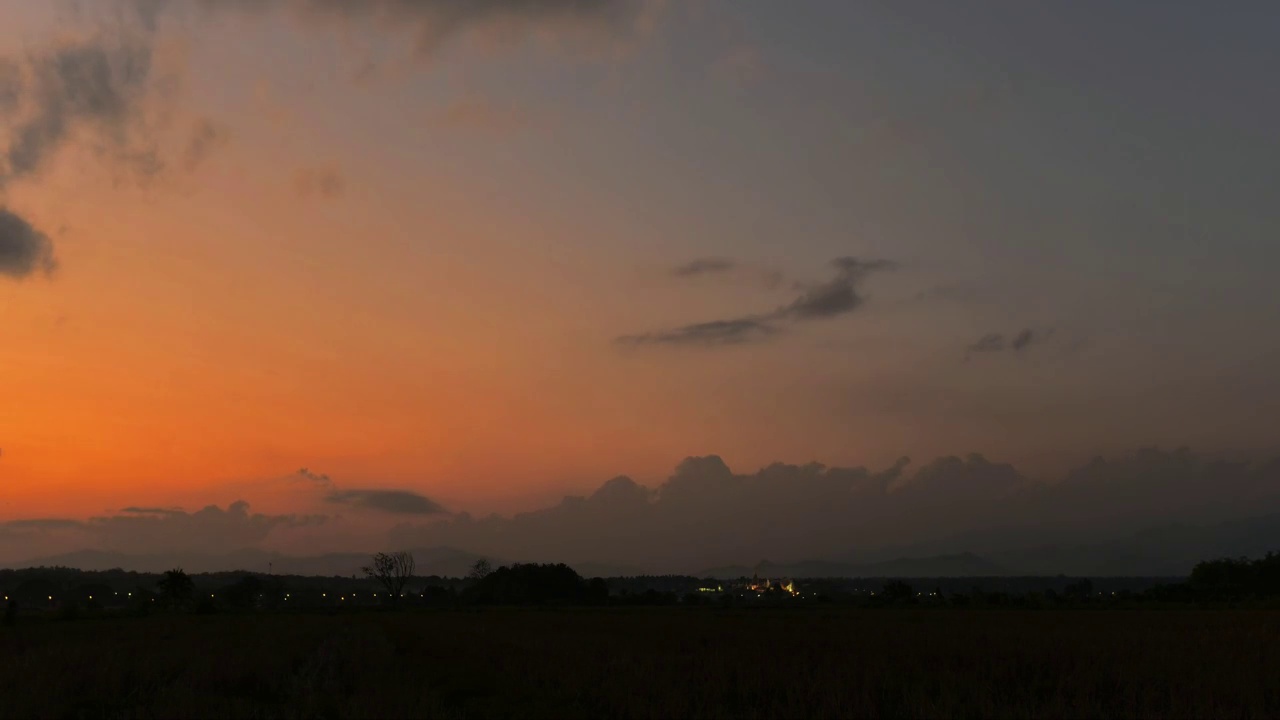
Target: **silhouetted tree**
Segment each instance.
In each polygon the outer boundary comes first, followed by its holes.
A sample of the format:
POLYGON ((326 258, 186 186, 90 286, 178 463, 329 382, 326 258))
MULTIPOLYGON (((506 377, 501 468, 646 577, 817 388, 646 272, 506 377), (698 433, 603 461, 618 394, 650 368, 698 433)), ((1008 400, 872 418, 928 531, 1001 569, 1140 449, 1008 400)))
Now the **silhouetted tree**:
POLYGON ((1063 595, 1068 598, 1079 601, 1087 601, 1093 594, 1093 583, 1087 578, 1083 578, 1077 582, 1068 585, 1064 588, 1063 595))
POLYGON ((1227 558, 1201 562, 1194 567, 1188 580, 1188 585, 1193 593, 1199 597, 1213 599, 1239 599, 1249 597, 1268 597, 1280 595, 1280 554, 1270 553, 1254 561, 1247 558, 1227 558))
POLYGON ((421 595, 421 598, 424 605, 436 607, 447 607, 456 604, 457 600, 456 594, 449 588, 436 585, 431 585, 424 588, 421 595))
POLYGON ((263 594, 264 588, 262 581, 257 576, 247 575, 221 591, 221 595, 231 607, 242 609, 255 607, 259 598, 263 594))
POLYGON ((609 590, 607 582, 602 578, 596 577, 588 581, 586 588, 586 600, 589 604, 596 605, 606 605, 609 601, 609 590))
POLYGON ((194 584, 190 577, 180 568, 175 568, 165 572, 164 576, 157 583, 160 598, 167 607, 180 607, 190 602, 194 594, 194 584))
POLYGON ((471 602, 482 604, 505 604, 510 605, 556 603, 581 603, 587 597, 586 586, 581 577, 571 568, 563 564, 516 564, 511 566, 498 568, 482 579, 470 585, 464 593, 464 598, 471 602))
POLYGON ((11 626, 15 623, 18 609, 18 603, 16 599, 9 599, 6 605, 4 616, 4 624, 7 626, 11 626))
POLYGON ((481 580, 492 572, 492 568, 490 562, 484 558, 480 558, 473 564, 467 578, 476 581, 481 580))
POLYGON ((390 595, 392 607, 398 605, 403 589, 412 577, 415 567, 415 562, 412 554, 406 551, 400 551, 392 553, 378 553, 373 558, 373 565, 361 568, 366 576, 378 580, 386 589, 390 595))
POLYGON ((884 599, 889 602, 907 602, 914 599, 915 592, 911 585, 902 580, 892 580, 884 585, 882 592, 884 599))

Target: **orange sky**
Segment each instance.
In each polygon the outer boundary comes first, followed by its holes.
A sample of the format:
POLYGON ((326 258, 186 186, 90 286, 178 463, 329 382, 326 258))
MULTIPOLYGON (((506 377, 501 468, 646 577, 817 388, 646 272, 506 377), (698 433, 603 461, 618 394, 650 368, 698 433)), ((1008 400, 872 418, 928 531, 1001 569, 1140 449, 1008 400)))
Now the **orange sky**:
MULTIPOLYGON (((1145 251, 1129 226, 1094 233, 1104 220, 1055 211, 1033 218, 1016 197, 1026 181, 965 124, 931 126, 951 78, 917 79, 917 59, 897 58, 889 74, 827 87, 863 67, 832 38, 818 39, 808 57, 762 4, 731 22, 723 7, 644 3, 653 13, 620 29, 597 18, 478 16, 430 53, 413 50, 414 33, 282 13, 166 16, 156 34, 36 11, 23 0, 0 0, 5 26, 0 53, 21 60, 81 39, 132 33, 153 51, 157 69, 138 106, 168 167, 142 184, 127 172, 105 127, 79 121, 38 171, 0 184, 0 201, 51 238, 61 266, 52 277, 0 278, 0 519, 91 516, 132 504, 198 506, 247 498, 261 511, 324 511, 314 490, 275 482, 306 466, 353 487, 408 488, 455 510, 511 512, 536 507, 624 472, 654 485, 685 455, 717 452, 743 470, 781 461, 884 465, 901 456, 980 451, 1047 471, 1098 452, 1181 441, 1241 451, 1274 442, 1266 358, 1276 358, 1274 333, 1248 334, 1267 317, 1252 234, 1266 218, 1236 213, 1237 259, 1210 257, 1194 242, 1145 251), (780 323, 774 340, 729 347, 627 346, 616 338, 741 316, 780 323), (784 310, 841 277, 830 263, 841 256, 892 260, 896 268, 857 278, 857 305, 814 320, 784 310), (676 277, 671 270, 696 258, 731 258, 735 268, 714 277, 676 277), (190 132, 205 120, 218 130, 199 162, 183 165, 190 132), (1107 255, 1125 241, 1163 266, 1107 255), (966 351, 988 333, 1000 335, 1000 352, 966 351), (1012 340, 1024 328, 1037 340, 1025 353, 1012 340), (328 192, 298 178, 333 176, 328 192), (923 106, 898 93, 922 92, 923 106)), ((1087 170, 1063 164, 1063 176, 1080 185, 1046 188, 1036 201, 1083 208, 1096 201, 1087 170)), ((1010 147, 1047 130, 1033 118, 1006 131, 1010 147)), ((1080 158, 1066 129, 1044 151, 1080 158)), ((978 83, 985 68, 959 53, 953 60, 978 83)), ((1231 213, 1225 204, 1202 210, 1205 226, 1231 213)))

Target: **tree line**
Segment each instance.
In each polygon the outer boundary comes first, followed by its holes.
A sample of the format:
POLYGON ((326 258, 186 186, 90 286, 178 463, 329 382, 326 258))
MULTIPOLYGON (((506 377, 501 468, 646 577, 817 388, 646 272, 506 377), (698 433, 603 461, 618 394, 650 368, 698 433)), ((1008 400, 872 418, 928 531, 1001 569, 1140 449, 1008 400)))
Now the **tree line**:
MULTIPOLYGON (((363 570, 364 582, 339 578, 285 578, 251 573, 229 574, 236 579, 215 588, 201 587, 179 567, 163 573, 150 585, 140 582, 128 590, 104 581, 72 584, 72 578, 93 575, 63 568, 2 573, 0 581, 24 578, 14 585, 0 585, 5 601, 4 619, 12 624, 20 610, 55 611, 66 617, 106 609, 130 609, 140 612, 186 611, 203 612, 355 607, 530 605, 710 605, 838 603, 868 606, 925 605, 971 606, 975 605, 1044 606, 1094 604, 1106 602, 1239 602, 1280 600, 1280 554, 1270 553, 1260 558, 1225 558, 1198 562, 1184 582, 1161 584, 1139 592, 1106 593, 1096 590, 1093 581, 1083 577, 1058 588, 1019 593, 980 590, 944 593, 938 588, 916 588, 903 579, 889 579, 876 589, 849 592, 830 580, 798 581, 801 592, 782 592, 780 583, 763 592, 745 590, 744 584, 723 583, 724 587, 679 592, 677 578, 614 578, 584 578, 566 564, 518 563, 494 568, 485 560, 477 561, 466 578, 415 577, 415 561, 409 552, 375 554, 363 570)), ((126 580, 140 580, 148 576, 118 572, 126 580)))

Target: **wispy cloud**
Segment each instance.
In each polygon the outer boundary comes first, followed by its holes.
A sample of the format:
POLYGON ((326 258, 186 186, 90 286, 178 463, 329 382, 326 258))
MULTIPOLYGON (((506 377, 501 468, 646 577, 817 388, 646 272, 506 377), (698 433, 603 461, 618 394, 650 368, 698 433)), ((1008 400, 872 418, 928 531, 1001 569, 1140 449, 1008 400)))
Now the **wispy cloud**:
POLYGON ((47 530, 78 529, 86 526, 83 522, 71 519, 53 518, 16 519, 2 524, 8 530, 47 530))
POLYGON ((490 32, 496 39, 508 41, 542 31, 556 31, 612 38, 625 38, 641 32, 651 23, 663 2, 651 0, 252 0, 195 0, 202 9, 260 15, 283 9, 305 26, 336 26, 344 30, 363 28, 386 34, 404 34, 410 37, 419 56, 431 56, 450 40, 469 33, 490 32))
MULTIPOLYGON (((778 335, 786 324, 833 318, 857 310, 866 300, 856 286, 868 276, 876 272, 893 269, 897 265, 887 260, 865 261, 850 257, 842 257, 831 261, 838 274, 829 281, 802 289, 801 295, 791 302, 769 313, 695 323, 672 329, 620 336, 615 339, 617 344, 632 346, 650 345, 687 346, 736 345, 765 339, 778 335)), ((694 261, 675 269, 673 274, 683 277, 725 272, 737 266, 732 261, 709 258, 694 261)))
POLYGON ((727 272, 738 266, 734 260, 723 258, 699 258, 674 268, 671 273, 677 277, 690 277, 727 272))
POLYGON ((196 169, 219 147, 227 143, 229 139, 229 132, 226 127, 207 118, 202 118, 193 125, 182 156, 182 162, 184 169, 190 172, 196 169))
POLYGON ((304 197, 318 196, 325 199, 336 199, 344 194, 346 186, 346 180, 339 170, 332 166, 322 166, 311 168, 301 168, 294 172, 294 187, 300 195, 304 197))
POLYGON ((779 328, 761 319, 741 318, 742 319, 712 321, 693 324, 673 329, 633 335, 628 335, 617 338, 618 343, 631 346, 654 345, 732 345, 750 342, 771 336, 781 331, 779 328))
POLYGON ((446 107, 428 116, 428 121, 432 126, 445 129, 481 133, 494 137, 507 136, 527 128, 533 124, 533 118, 528 110, 514 103, 472 97, 457 100, 446 107))
POLYGON ((144 177, 157 173, 163 164, 145 113, 147 100, 153 94, 156 71, 153 32, 143 23, 134 22, 30 50, 21 61, 9 60, 3 64, 9 69, 0 71, 0 125, 6 142, 0 154, 0 186, 38 174, 72 139, 84 136, 101 157, 144 177))
POLYGON ((186 512, 180 508, 149 507, 143 506, 131 506, 120 509, 120 513, 140 515, 154 515, 167 516, 182 515, 186 512))

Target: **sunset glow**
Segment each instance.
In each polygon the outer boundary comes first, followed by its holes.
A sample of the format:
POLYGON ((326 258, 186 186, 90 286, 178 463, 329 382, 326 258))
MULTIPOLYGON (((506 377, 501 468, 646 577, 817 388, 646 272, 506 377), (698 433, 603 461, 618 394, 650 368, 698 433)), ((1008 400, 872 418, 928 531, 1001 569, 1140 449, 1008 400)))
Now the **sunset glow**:
MULTIPOLYGON (((941 457, 980 454, 1034 482, 1056 482, 1095 457, 1185 445, 1238 462, 1261 462, 1277 449, 1276 208, 1269 195, 1280 154, 1273 130, 1280 108, 1260 71, 1276 54, 1244 17, 1201 19, 1187 2, 1145 31, 1135 11, 1111 7, 1107 21, 1079 17, 1066 3, 1053 19, 1014 9, 984 24, 951 7, 920 14, 891 3, 816 2, 792 15, 791 3, 638 1, 518 3, 369 3, 367 8, 305 0, 254 3, 0 2, 0 212, 0 355, 0 562, 80 549, 141 550, 94 534, 118 519, 247 503, 264 528, 209 541, 302 551, 472 538, 465 521, 444 532, 431 523, 528 512, 594 493, 616 475, 656 489, 686 457, 716 456, 745 476, 776 462, 884 470, 909 455, 911 473, 941 457), (1188 30, 1204 21, 1241 30, 1237 55, 1189 60, 1212 42, 1188 30), (1097 55, 1080 62, 1070 50, 1087 29, 1097 55)), ((715 563, 760 560, 727 540, 715 563)))

